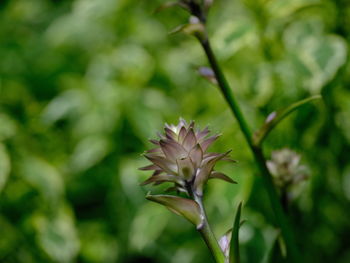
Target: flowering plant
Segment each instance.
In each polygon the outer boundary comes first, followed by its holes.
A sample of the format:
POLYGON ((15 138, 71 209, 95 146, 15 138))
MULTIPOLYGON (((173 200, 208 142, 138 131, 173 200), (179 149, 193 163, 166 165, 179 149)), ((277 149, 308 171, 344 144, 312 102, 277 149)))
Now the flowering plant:
MULTIPOLYGON (((220 246, 208 223, 202 200, 204 185, 212 178, 218 178, 233 183, 233 179, 213 169, 215 165, 219 160, 229 160, 228 153, 207 153, 208 146, 217 139, 217 135, 207 137, 209 129, 196 130, 192 121, 189 125, 181 119, 178 125, 166 125, 164 135, 160 135, 160 140, 151 140, 157 147, 148 151, 145 155, 153 164, 140 169, 154 171, 152 176, 142 184, 158 184, 169 182, 175 184, 167 190, 186 193, 187 198, 170 195, 147 195, 147 199, 157 202, 164 205, 171 210, 183 216, 196 225, 217 262, 222 263, 226 262, 231 263, 240 261, 238 240, 240 221, 241 205, 238 206, 232 230, 227 233, 232 233, 230 242, 226 235, 221 239, 220 246)), ((207 58, 209 65, 198 69, 199 74, 218 87, 239 125, 261 176, 270 201, 283 242, 286 248, 288 260, 295 262, 301 262, 301 257, 294 238, 294 234, 278 192, 274 183, 274 171, 276 167, 266 160, 263 149, 263 141, 273 129, 288 115, 303 105, 315 99, 320 99, 318 95, 299 101, 281 110, 275 111, 268 115, 260 129, 252 133, 228 82, 219 64, 211 45, 207 28, 207 16, 213 1, 209 0, 180 0, 164 4, 158 10, 175 6, 179 6, 187 11, 190 15, 189 22, 176 28, 172 33, 181 32, 196 37, 200 44, 207 58)))
POLYGON ((159 140, 150 140, 156 147, 146 152, 144 156, 153 163, 139 169, 143 170, 154 170, 153 175, 141 184, 144 185, 152 183, 156 185, 169 182, 174 184, 165 191, 170 191, 183 192, 188 198, 170 195, 154 195, 148 194, 146 199, 162 204, 172 211, 184 217, 194 224, 203 237, 209 248, 218 262, 222 262, 224 258, 223 252, 212 231, 208 222, 202 199, 204 186, 211 179, 221 179, 230 183, 236 183, 230 177, 213 169, 219 160, 235 162, 227 156, 231 152, 217 153, 207 152, 208 148, 220 135, 208 136, 210 132, 208 128, 201 130, 195 128, 195 124, 192 120, 189 124, 181 118, 177 126, 165 124, 164 134, 159 134, 159 140))

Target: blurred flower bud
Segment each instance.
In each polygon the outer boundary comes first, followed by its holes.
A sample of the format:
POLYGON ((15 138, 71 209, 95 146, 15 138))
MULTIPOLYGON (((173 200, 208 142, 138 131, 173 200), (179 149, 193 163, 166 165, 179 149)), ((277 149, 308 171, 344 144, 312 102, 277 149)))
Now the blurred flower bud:
POLYGON ((275 183, 279 188, 284 189, 288 188, 289 186, 296 185, 301 182, 308 178, 308 172, 306 166, 300 165, 300 155, 293 151, 286 148, 272 152, 272 156, 271 160, 267 161, 267 165, 269 170, 273 177, 275 183))
POLYGON ((203 188, 209 179, 214 178, 222 179, 231 183, 235 183, 233 180, 224 174, 214 171, 214 167, 219 160, 225 160, 234 161, 227 157, 230 151, 223 153, 211 153, 207 152, 208 147, 220 136, 216 135, 208 137, 209 133, 208 127, 203 130, 195 129, 195 125, 193 121, 188 125, 182 118, 177 125, 165 125, 165 135, 159 134, 160 140, 149 140, 158 147, 147 151, 144 156, 152 162, 152 164, 139 169, 144 170, 154 170, 153 175, 141 184, 145 185, 150 183, 159 184, 166 182, 175 183, 171 189, 187 193, 190 197, 194 194, 201 196, 203 192, 203 188))

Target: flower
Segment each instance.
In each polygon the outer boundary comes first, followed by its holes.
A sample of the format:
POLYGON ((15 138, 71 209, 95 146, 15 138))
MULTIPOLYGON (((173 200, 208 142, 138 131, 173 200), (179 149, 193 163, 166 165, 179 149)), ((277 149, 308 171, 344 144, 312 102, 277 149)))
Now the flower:
POLYGON ((308 173, 306 167, 300 164, 300 159, 301 159, 300 155, 290 149, 284 148, 284 149, 273 151, 271 160, 267 160, 267 166, 269 170, 273 177, 275 184, 282 189, 286 188, 290 186, 295 185, 308 178, 308 173))
POLYGON ((188 125, 185 120, 181 119, 177 125, 170 125, 166 124, 164 129, 165 134, 159 134, 160 140, 151 140, 149 141, 157 146, 144 154, 144 156, 153 163, 139 170, 154 170, 153 175, 141 184, 144 185, 154 183, 155 185, 167 182, 174 183, 174 187, 168 189, 183 192, 191 196, 193 193, 202 197, 203 192, 203 188, 209 179, 216 178, 224 180, 231 183, 235 183, 231 178, 222 173, 215 171, 214 167, 219 160, 224 160, 233 161, 228 157, 229 151, 225 153, 213 153, 207 152, 208 147, 220 136, 216 135, 208 137, 209 133, 209 129, 195 129, 195 124, 193 121, 188 125))

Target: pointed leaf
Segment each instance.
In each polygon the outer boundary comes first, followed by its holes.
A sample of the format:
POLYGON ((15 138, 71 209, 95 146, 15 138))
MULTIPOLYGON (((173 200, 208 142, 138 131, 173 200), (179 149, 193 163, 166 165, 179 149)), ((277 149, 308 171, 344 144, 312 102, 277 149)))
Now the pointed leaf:
POLYGON ((203 220, 203 216, 201 214, 199 205, 194 201, 192 200, 180 197, 168 195, 153 195, 147 194, 146 199, 159 203, 165 206, 170 210, 175 213, 182 216, 198 227, 202 225, 203 220))
POLYGON ((264 124, 259 130, 254 133, 253 140, 254 145, 259 146, 276 125, 291 113, 305 104, 313 100, 319 99, 323 98, 319 95, 316 95, 299 101, 293 104, 282 110, 276 112, 272 112, 267 118, 264 124))
POLYGON ((239 242, 239 235, 240 221, 241 213, 242 201, 238 206, 234 222, 233 226, 231 239, 230 246, 229 259, 229 263, 239 263, 240 261, 239 242))

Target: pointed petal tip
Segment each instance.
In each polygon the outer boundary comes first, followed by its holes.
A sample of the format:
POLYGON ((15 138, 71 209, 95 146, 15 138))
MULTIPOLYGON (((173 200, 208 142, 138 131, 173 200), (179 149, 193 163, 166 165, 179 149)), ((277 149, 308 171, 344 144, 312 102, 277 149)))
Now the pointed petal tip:
POLYGON ((235 181, 228 176, 220 172, 214 171, 210 174, 209 179, 220 179, 229 183, 236 184, 237 184, 239 183, 235 181))

